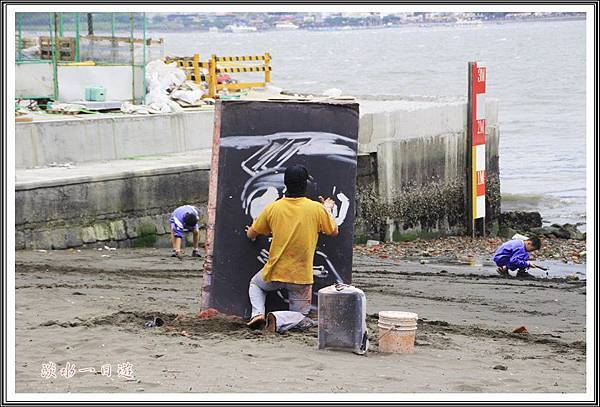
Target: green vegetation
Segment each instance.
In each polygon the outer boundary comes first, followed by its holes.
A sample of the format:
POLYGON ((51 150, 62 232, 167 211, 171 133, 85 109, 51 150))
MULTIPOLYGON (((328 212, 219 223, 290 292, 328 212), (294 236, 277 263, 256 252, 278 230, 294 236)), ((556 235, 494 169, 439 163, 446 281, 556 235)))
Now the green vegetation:
POLYGON ((152 247, 156 243, 157 237, 156 235, 157 231, 156 227, 153 223, 147 222, 138 224, 137 231, 138 236, 135 240, 135 247, 152 247))

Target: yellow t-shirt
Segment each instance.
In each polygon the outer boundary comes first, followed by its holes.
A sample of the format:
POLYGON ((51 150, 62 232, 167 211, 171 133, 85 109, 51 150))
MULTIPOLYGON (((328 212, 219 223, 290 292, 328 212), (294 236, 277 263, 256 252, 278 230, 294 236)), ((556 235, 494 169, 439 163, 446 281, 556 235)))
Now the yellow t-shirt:
POLYGON ((271 233, 273 237, 269 252, 269 259, 263 270, 263 277, 265 281, 275 281, 298 284, 313 284, 313 260, 319 233, 332 234, 336 228, 335 220, 325 209, 322 204, 304 197, 298 198, 289 198, 285 197, 268 205, 253 223, 252 228, 259 234, 267 235, 271 233))

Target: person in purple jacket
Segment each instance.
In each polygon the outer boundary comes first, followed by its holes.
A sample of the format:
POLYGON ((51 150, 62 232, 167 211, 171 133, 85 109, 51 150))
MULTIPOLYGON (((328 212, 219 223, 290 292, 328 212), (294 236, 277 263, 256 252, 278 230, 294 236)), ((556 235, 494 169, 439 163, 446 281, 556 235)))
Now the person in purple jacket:
POLYGON ((193 246, 192 257, 201 257, 201 256, 198 250, 199 240, 199 225, 200 211, 197 207, 189 205, 184 205, 175 209, 170 218, 171 234, 171 241, 173 249, 172 257, 180 257, 184 254, 181 248, 181 242, 184 236, 184 232, 188 232, 191 231, 193 236, 193 246))
POLYGON ((517 270, 517 278, 530 278, 534 277, 525 270, 531 267, 535 267, 535 265, 528 261, 529 259, 529 253, 541 249, 541 240, 537 237, 532 237, 525 240, 517 239, 513 239, 501 245, 496 251, 493 260, 498 267, 497 272, 503 276, 509 276, 509 270, 517 270))

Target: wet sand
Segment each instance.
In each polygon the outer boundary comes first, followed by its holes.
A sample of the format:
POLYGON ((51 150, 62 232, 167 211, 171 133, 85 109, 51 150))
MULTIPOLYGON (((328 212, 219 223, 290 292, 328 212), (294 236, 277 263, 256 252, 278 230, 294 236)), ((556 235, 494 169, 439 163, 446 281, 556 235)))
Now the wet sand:
POLYGON ((491 267, 438 263, 422 264, 401 259, 391 260, 365 254, 355 254, 353 284, 366 291, 371 345, 366 357, 343 352, 317 350, 317 330, 282 335, 247 330, 240 319, 221 317, 198 319, 202 259, 187 257, 182 261, 168 257, 169 249, 121 249, 113 251, 87 250, 80 251, 16 252, 16 392, 325 392, 355 393, 458 392, 585 392, 585 282, 556 278, 525 280, 499 278, 491 267), (408 310, 420 315, 414 354, 384 354, 377 351, 377 312, 383 310, 408 310), (56 378, 41 378, 42 363, 56 363, 56 378), (118 364, 129 362, 135 378, 118 377, 118 364), (157 315, 166 320, 166 326, 144 329, 144 324, 157 315), (68 362, 76 365, 77 372, 68 379, 59 373, 68 362), (101 366, 111 364, 111 377, 100 373, 101 366), (524 325, 530 333, 512 334, 512 329, 524 325), (77 370, 94 367, 97 373, 77 370))

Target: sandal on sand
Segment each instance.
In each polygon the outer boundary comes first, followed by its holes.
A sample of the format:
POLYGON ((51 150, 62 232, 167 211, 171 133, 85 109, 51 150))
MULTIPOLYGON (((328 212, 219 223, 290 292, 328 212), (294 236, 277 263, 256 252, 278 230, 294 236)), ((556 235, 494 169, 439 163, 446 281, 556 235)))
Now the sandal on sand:
POLYGON ((252 329, 261 329, 265 327, 266 321, 264 315, 261 314, 254 316, 247 324, 248 327, 252 329))

